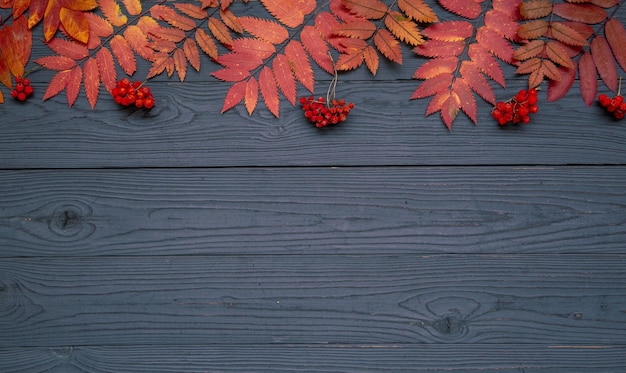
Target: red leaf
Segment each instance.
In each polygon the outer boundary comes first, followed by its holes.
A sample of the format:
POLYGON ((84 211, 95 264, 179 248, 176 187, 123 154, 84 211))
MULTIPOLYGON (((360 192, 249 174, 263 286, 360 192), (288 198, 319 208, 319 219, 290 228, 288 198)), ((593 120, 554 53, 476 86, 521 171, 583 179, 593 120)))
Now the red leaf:
POLYGON ((29 13, 28 24, 28 28, 31 29, 39 23, 44 17, 45 11, 48 4, 48 0, 30 0, 29 13))
POLYGON ((441 6, 447 10, 462 17, 470 19, 474 19, 478 17, 482 12, 481 4, 479 2, 472 0, 465 0, 461 1, 455 0, 438 0, 441 6))
POLYGON ((0 59, 0 82, 6 86, 7 88, 12 89, 12 76, 10 70, 6 65, 3 59, 1 57, 0 59))
POLYGON ((537 57, 544 52, 545 42, 541 39, 536 39, 531 41, 519 47, 514 53, 513 58, 521 61, 529 59, 533 57, 537 57))
POLYGON ((49 41, 46 45, 55 52, 60 55, 68 57, 75 60, 81 60, 89 55, 89 51, 86 46, 69 40, 55 37, 49 41))
MULTIPOLYGON (((548 84, 547 99, 550 103, 558 100, 566 95, 569 91, 575 80, 576 74, 576 67, 568 68, 560 67, 559 72, 561 79, 558 81, 554 80, 550 80, 548 84)), ((594 94, 594 101, 595 99, 595 92, 594 94)))
POLYGON ((233 84, 228 91, 225 98, 223 106, 220 113, 223 113, 229 110, 238 104, 244 99, 246 91, 247 81, 240 81, 233 84))
POLYGON ((185 31, 172 27, 155 26, 157 27, 152 28, 149 34, 153 39, 162 40, 166 40, 171 42, 176 43, 180 42, 186 38, 186 34, 185 31))
POLYGON ((340 54, 336 64, 338 70, 343 71, 347 71, 355 69, 359 67, 364 61, 363 50, 359 51, 360 50, 353 50, 348 53, 344 53, 340 54))
POLYGON ((458 56, 464 51, 465 47, 465 42, 463 41, 450 42, 435 40, 428 40, 423 44, 414 48, 413 51, 417 54, 421 56, 433 58, 434 57, 441 57, 458 56))
POLYGON ((43 97, 43 101, 55 96, 61 92, 67 87, 68 77, 70 74, 71 70, 64 70, 60 71, 54 75, 47 87, 43 97))
POLYGON ((289 27, 294 28, 300 26, 304 21, 304 13, 301 7, 299 7, 297 2, 293 1, 271 0, 261 0, 261 2, 266 9, 280 22, 289 27))
POLYGON ((43 56, 34 61, 34 62, 46 68, 51 70, 55 70, 59 71, 71 69, 76 65, 76 61, 68 57, 64 56, 43 56))
POLYGON ((574 64, 572 60, 568 55, 567 51, 561 43, 556 41, 548 41, 545 46, 546 56, 552 61, 562 66, 569 68, 574 67, 574 64))
POLYGON ((140 14, 142 10, 141 1, 139 0, 122 0, 129 14, 133 15, 135 16, 140 14))
POLYGON ((174 6, 180 11, 188 16, 201 20, 207 18, 207 12, 201 7, 194 4, 184 3, 174 3, 174 6))
POLYGON ((485 14, 484 24, 488 27, 507 39, 513 41, 519 41, 520 37, 519 39, 517 32, 519 25, 517 22, 504 12, 498 10, 492 9, 485 14))
POLYGON ((24 12, 24 11, 28 9, 30 1, 31 0, 14 0, 13 5, 13 18, 16 19, 21 16, 24 12))
POLYGON ((553 38, 571 46, 582 46, 587 45, 586 38, 575 30, 567 25, 561 22, 552 22, 550 25, 550 32, 553 38))
POLYGON ((80 91, 80 87, 82 79, 82 70, 79 66, 75 66, 69 73, 67 79, 66 94, 69 107, 72 107, 76 100, 78 96, 80 91))
POLYGON ((294 106, 296 102, 296 81, 290 66, 288 58, 285 55, 279 54, 273 59, 272 67, 275 79, 280 89, 289 102, 294 106))
POLYGON ((250 76, 250 72, 246 69, 234 68, 225 68, 212 72, 211 75, 220 80, 228 82, 238 82, 244 80, 250 76))
POLYGON ((84 65, 84 84, 86 96, 89 103, 93 110, 98 98, 99 91, 100 85, 100 81, 99 70, 97 62, 95 58, 89 58, 84 65))
POLYGON ((176 28, 186 31, 192 30, 196 28, 196 23, 193 19, 178 13, 173 9, 164 5, 157 4, 150 7, 150 13, 155 19, 159 19, 164 21, 176 28))
POLYGON ((440 111, 441 117, 448 130, 451 130, 452 124, 454 120, 458 114, 460 107, 460 100, 458 96, 455 92, 451 91, 448 98, 442 102, 440 111))
POLYGON ((314 76, 311 64, 304 48, 301 43, 293 40, 285 47, 285 54, 287 57, 294 73, 295 78, 308 90, 312 93, 314 92, 314 76))
POLYGON ((87 11, 93 10, 98 7, 98 2, 95 0, 63 0, 62 2, 63 6, 69 9, 86 12, 87 11))
POLYGON ((257 68, 263 63, 263 59, 257 56, 253 55, 244 55, 237 53, 230 53, 221 55, 217 58, 216 62, 225 67, 235 69, 241 69, 249 71, 257 68))
POLYGON ((120 35, 115 35, 111 40, 109 44, 113 53, 119 64, 127 75, 132 76, 136 70, 136 60, 133 52, 130 46, 124 37, 120 35))
POLYGON ((376 47, 381 53, 383 55, 388 59, 399 64, 402 64, 403 60, 401 48, 398 41, 391 33, 384 29, 379 29, 375 35, 373 40, 376 47))
POLYGON ((115 89, 117 77, 113 57, 110 51, 105 48, 101 48, 96 55, 96 59, 98 67, 99 73, 100 78, 106 90, 111 92, 114 87, 115 89))
POLYGON ((274 21, 248 16, 238 17, 241 22, 243 29, 255 37, 262 39, 273 44, 279 44, 285 41, 289 37, 289 33, 285 27, 274 21))
POLYGON ((422 35, 432 39, 449 42, 456 41, 462 41, 473 35, 474 29, 473 25, 466 21, 445 21, 443 22, 439 22, 429 26, 422 31, 422 35))
POLYGON ((457 96, 459 100, 459 104, 462 111, 477 125, 477 107, 474 95, 473 94, 468 83, 466 82, 464 78, 456 78, 452 85, 452 90, 457 96))
POLYGON ((14 20, 11 26, 12 34, 13 32, 13 52, 17 54, 17 58, 20 63, 25 66, 28 62, 30 58, 32 46, 32 32, 28 28, 26 16, 21 16, 14 20))
POLYGON ((44 40, 48 41, 54 36, 58 29, 60 22, 60 15, 59 15, 61 8, 61 0, 49 0, 44 15, 44 20, 43 24, 44 32, 44 40))
POLYGON ((602 22, 608 16, 605 10, 598 6, 591 4, 558 3, 553 6, 553 13, 565 19, 588 24, 594 24, 602 22))
POLYGON ((495 95, 491 86, 483 74, 473 62, 469 61, 463 61, 459 71, 461 75, 472 90, 490 104, 495 105, 496 101, 495 95))
POLYGON ((265 59, 270 57, 277 51, 273 44, 267 42, 260 39, 250 38, 240 38, 233 40, 233 52, 246 56, 251 55, 257 56, 263 59, 265 59))
POLYGON ((505 89, 506 84, 503 72, 497 60, 486 50, 478 44, 474 43, 469 46, 468 55, 480 70, 497 83, 505 89))
POLYGON ((435 77, 431 79, 426 80, 415 90, 410 98, 411 100, 421 98, 425 98, 434 95, 447 89, 449 89, 450 85, 452 84, 453 74, 449 73, 443 73, 445 74, 440 74, 435 77))
POLYGON ((519 9, 521 16, 525 19, 536 19, 546 17, 551 14, 552 10, 552 5, 551 0, 531 0, 527 1, 522 1, 520 4, 519 9))
POLYGON ((173 71, 175 68, 175 64, 173 58, 169 57, 169 53, 159 52, 155 54, 152 60, 152 64, 145 79, 149 79, 162 73, 167 69, 168 73, 168 77, 172 75, 173 71))
POLYGON ((618 76, 616 67, 609 44, 603 36, 596 36, 591 43, 590 48, 591 53, 598 72, 605 85, 613 92, 617 91, 618 76))
POLYGON ((608 42, 615 58, 623 70, 626 70, 626 31, 622 23, 616 18, 612 18, 606 22, 604 30, 605 35, 608 42))
POLYGON ((333 75, 334 69, 333 63, 328 53, 328 46, 315 27, 308 25, 303 27, 300 35, 300 39, 304 47, 313 59, 322 69, 333 75))
POLYGON ((479 43, 493 54, 503 61, 510 64, 514 62, 513 56, 514 50, 507 40, 502 37, 502 36, 492 29, 488 27, 480 27, 477 32, 476 38, 479 43))
MULTIPOLYGON (((341 24, 333 15, 328 12, 322 12, 316 16, 314 26, 319 32, 323 38, 327 38, 331 36, 335 29, 339 27, 341 24)), ((361 19, 359 17, 354 19, 345 21, 346 23, 356 21, 361 19)))
POLYGON ((253 115, 252 114, 256 107, 258 102, 258 91, 259 89, 257 80, 253 77, 250 77, 246 84, 246 89, 244 98, 244 102, 249 115, 253 115))
POLYGON ((24 65, 21 60, 19 51, 20 47, 16 42, 12 27, 6 26, 0 30, 0 58, 4 63, 6 68, 8 68, 14 76, 20 76, 24 74, 24 65))
POLYGON ((199 71, 201 62, 198 48, 196 43, 192 38, 187 38, 183 44, 183 48, 184 54, 187 60, 196 71, 199 71))
POLYGON ((422 64, 414 73, 412 77, 415 79, 430 79, 440 74, 445 73, 453 73, 457 68, 459 60, 457 57, 454 56, 450 57, 441 57, 432 59, 422 64))
POLYGON ((271 113, 277 118, 279 117, 279 107, 280 103, 278 94, 278 90, 274 76, 270 68, 265 66, 259 75, 259 84, 261 93, 266 106, 271 113))
POLYGON ((437 112, 440 111, 443 104, 446 101, 450 94, 450 90, 445 90, 436 94, 430 101, 428 105, 426 110, 425 115, 428 116, 437 112))
POLYGON ((364 18, 369 19, 380 19, 386 14, 387 10, 387 6, 382 1, 378 0, 341 0, 341 3, 352 13, 364 18))
POLYGON ((76 40, 86 44, 89 39, 89 24, 85 16, 84 17, 84 12, 66 8, 61 8, 59 13, 60 21, 68 35, 72 38, 76 40))

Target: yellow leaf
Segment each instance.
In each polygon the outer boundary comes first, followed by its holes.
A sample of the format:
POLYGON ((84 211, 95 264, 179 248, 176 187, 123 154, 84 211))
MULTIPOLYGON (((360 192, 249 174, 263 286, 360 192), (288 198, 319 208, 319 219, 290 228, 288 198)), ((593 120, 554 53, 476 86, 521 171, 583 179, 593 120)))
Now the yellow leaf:
POLYGON ((133 15, 137 15, 141 14, 142 10, 142 6, 140 0, 123 0, 123 2, 129 14, 133 15))
POLYGON ((398 12, 390 12, 385 18, 384 23, 392 34, 404 42, 410 45, 415 46, 423 44, 424 41, 415 23, 411 20, 406 18, 398 12))
POLYGON ((71 1, 65 1, 63 2, 63 6, 69 9, 80 11, 87 11, 92 10, 98 7, 98 2, 95 0, 73 0, 71 1))
POLYGON ((89 39, 89 24, 87 20, 82 11, 78 11, 62 7, 59 13, 61 23, 71 38, 86 44, 89 39))

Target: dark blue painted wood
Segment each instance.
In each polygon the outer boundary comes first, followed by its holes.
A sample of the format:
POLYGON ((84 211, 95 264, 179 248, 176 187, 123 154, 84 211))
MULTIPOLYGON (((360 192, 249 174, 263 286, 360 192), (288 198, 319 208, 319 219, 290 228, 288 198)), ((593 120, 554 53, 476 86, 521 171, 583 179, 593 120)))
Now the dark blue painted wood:
MULTIPOLYGON (((623 124, 609 120, 599 106, 584 107, 576 84, 567 97, 555 103, 545 103, 545 89, 540 92, 540 112, 528 126, 500 128, 489 118, 490 106, 480 101, 477 127, 461 113, 450 134, 436 116, 423 118, 428 101, 407 100, 419 83, 409 76, 424 61, 405 50, 404 66, 384 63, 375 78, 363 69, 341 75, 337 93, 357 105, 346 124, 320 132, 303 121, 302 113, 282 99, 280 119, 273 118, 261 105, 251 117, 241 105, 221 116, 220 107, 228 87, 208 75, 216 66, 203 57, 203 72, 189 71, 186 83, 159 77, 150 82, 158 103, 152 112, 119 109, 104 92, 93 111, 82 96, 70 110, 62 95, 43 103, 38 101, 52 74, 43 70, 31 75, 38 97, 23 106, 10 101, 0 107, 0 372, 410 372, 626 372, 626 235, 626 138, 623 124)), ((508 89, 494 88, 501 100, 524 87, 524 79, 507 66, 508 89)), ((260 3, 236 4, 237 15, 265 15, 260 3)), ((316 69, 316 92, 325 93, 330 77, 316 69)), ((40 43, 35 43, 33 58, 51 53, 40 43)), ((140 80, 149 67, 143 64, 135 76, 140 80)))

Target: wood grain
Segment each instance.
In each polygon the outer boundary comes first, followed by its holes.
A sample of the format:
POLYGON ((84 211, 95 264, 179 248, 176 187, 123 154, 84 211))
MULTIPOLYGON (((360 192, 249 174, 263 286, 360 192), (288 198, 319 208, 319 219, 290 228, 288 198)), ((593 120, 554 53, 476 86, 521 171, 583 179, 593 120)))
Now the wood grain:
MULTIPOLYGON (((437 116, 424 118, 427 101, 407 101, 416 84, 411 81, 388 82, 351 82, 340 85, 339 94, 357 105, 349 120, 339 127, 319 130, 307 123, 300 110, 283 101, 280 119, 276 119, 263 108, 250 117, 242 106, 221 115, 219 110, 228 86, 222 84, 201 82, 152 84, 158 105, 150 112, 134 109, 119 109, 108 96, 101 97, 97 109, 92 111, 84 99, 68 110, 62 96, 40 103, 35 100, 19 107, 0 104, 0 169, 33 168, 178 167, 273 166, 283 165, 318 166, 427 165, 626 164, 626 132, 622 126, 607 118, 600 107, 586 108, 575 91, 557 103, 543 106, 529 125, 501 128, 490 117, 490 107, 482 104, 477 127, 461 114, 449 134, 437 116)), ((511 90, 523 87, 519 82, 511 90)), ((45 88, 40 85, 35 88, 41 92, 45 88)))
POLYGON ((302 343, 394 344, 399 343, 487 343, 570 345, 623 345, 626 341, 626 257, 613 255, 479 255, 389 256, 382 254, 365 256, 323 255, 191 256, 4 259, 0 263, 0 317, 0 347, 104 346, 109 345, 194 345, 302 343))
POLYGON ((3 171, 0 175, 0 256, 46 256, 240 254, 275 254, 487 253, 625 253, 626 229, 626 173, 623 167, 522 167, 364 168, 251 168, 199 169, 3 171))
POLYGON ((94 372, 145 373, 268 372, 304 372, 315 373, 338 372, 441 372, 445 366, 445 372, 487 372, 496 373, 543 372, 566 373, 612 373, 626 370, 625 348, 621 346, 559 346, 515 344, 484 345, 480 344, 433 345, 400 344, 390 345, 264 345, 260 346, 240 345, 168 347, 154 346, 97 347, 26 348, 20 349, 0 349, 0 369, 5 373, 80 373, 94 372))

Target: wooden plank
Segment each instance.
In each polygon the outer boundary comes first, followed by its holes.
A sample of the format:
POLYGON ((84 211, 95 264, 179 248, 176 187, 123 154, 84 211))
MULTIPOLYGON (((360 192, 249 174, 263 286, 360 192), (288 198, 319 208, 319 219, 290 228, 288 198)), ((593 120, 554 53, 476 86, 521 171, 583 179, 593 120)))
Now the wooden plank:
POLYGON ((309 344, 344 343, 352 344, 455 343, 578 345, 626 345, 626 256, 593 255, 405 255, 401 256, 286 255, 58 258, 11 258, 0 261, 1 301, 0 348, 26 347, 133 345, 309 344))
MULTIPOLYGON (((301 110, 283 101, 280 120, 275 118, 262 107, 251 117, 239 106, 223 115, 219 113, 228 85, 202 82, 152 84, 158 102, 151 112, 116 107, 111 98, 103 95, 96 110, 91 110, 83 98, 68 110, 62 96, 42 103, 34 100, 26 105, 0 105, 0 169, 37 168, 263 166, 290 165, 332 166, 347 165, 425 165, 626 164, 626 130, 606 116, 600 106, 585 107, 575 90, 556 104, 541 105, 540 111, 529 125, 501 128, 492 120, 488 104, 481 103, 478 127, 472 124, 461 113, 450 134, 436 115, 424 119, 427 101, 407 101, 417 83, 410 81, 391 82, 347 82, 340 85, 338 94, 357 104, 348 121, 336 128, 318 130, 305 120, 301 110)), ((519 82, 508 87, 512 92, 524 86, 519 82)), ((35 88, 41 92, 45 88, 40 84, 35 88)))
POLYGON ((139 255, 340 253, 347 254, 394 253, 626 253, 626 173, 623 167, 529 167, 357 168, 276 168, 113 170, 0 171, 0 257, 23 256, 56 256, 139 255))
POLYGON ((395 345, 331 345, 251 346, 247 345, 223 346, 186 346, 182 348, 153 346, 96 347, 0 349, 0 368, 4 373, 83 372, 137 373, 212 372, 309 372, 313 373, 336 372, 469 372, 517 373, 521 372, 588 373, 612 373, 626 370, 626 348, 622 346, 556 346, 534 345, 431 345, 399 344, 395 345))

